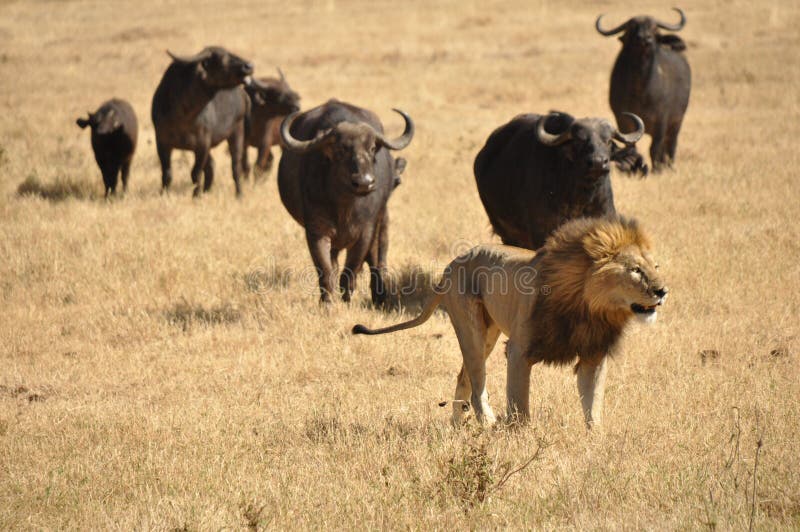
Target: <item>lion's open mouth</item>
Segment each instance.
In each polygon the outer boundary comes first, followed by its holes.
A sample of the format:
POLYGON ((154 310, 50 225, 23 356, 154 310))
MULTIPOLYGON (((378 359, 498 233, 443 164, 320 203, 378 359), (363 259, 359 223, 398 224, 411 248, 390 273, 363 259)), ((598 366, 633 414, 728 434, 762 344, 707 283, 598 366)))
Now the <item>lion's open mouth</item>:
POLYGON ((632 303, 631 308, 632 312, 636 314, 647 315, 655 313, 658 305, 646 306, 640 305, 636 303, 632 303))

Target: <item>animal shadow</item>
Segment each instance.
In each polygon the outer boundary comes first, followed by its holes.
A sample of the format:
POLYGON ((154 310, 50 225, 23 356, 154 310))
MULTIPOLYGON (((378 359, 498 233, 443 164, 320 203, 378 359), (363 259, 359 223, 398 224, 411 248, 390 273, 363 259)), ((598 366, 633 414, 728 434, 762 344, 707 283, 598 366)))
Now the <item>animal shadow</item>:
POLYGON ((79 200, 93 200, 102 196, 95 184, 87 181, 82 181, 67 177, 58 177, 50 182, 42 182, 36 175, 30 175, 17 187, 17 195, 21 197, 30 196, 36 196, 52 202, 57 202, 64 201, 71 198, 79 200))
POLYGON ((434 294, 434 289, 438 276, 438 272, 434 273, 417 265, 406 265, 397 270, 390 270, 387 279, 386 286, 387 294, 384 305, 380 309, 388 313, 404 310, 412 314, 419 313, 434 294))

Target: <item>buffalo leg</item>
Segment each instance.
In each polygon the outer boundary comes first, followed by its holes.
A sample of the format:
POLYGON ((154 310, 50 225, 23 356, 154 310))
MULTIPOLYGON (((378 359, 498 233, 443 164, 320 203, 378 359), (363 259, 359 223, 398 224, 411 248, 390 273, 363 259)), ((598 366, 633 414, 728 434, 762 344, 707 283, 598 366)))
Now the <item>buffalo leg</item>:
POLYGON ((240 180, 242 155, 244 148, 244 126, 242 122, 232 136, 228 138, 228 143, 231 159, 232 174, 235 186, 236 194, 237 197, 241 197, 242 193, 240 180))
POLYGON ((191 176, 192 182, 195 186, 193 193, 194 197, 199 197, 202 193, 203 188, 199 180, 201 174, 207 165, 207 161, 209 157, 209 151, 202 149, 195 152, 195 162, 191 170, 191 176))
POLYGON ((172 181, 171 165, 170 161, 172 148, 164 143, 157 143, 157 150, 162 172, 162 192, 168 191, 172 181))
POLYGON ((662 124, 658 124, 652 133, 652 141, 650 149, 650 154, 654 172, 662 171, 665 161, 665 141, 666 127, 662 124))
POLYGON ((213 158, 210 152, 207 157, 206 163, 203 169, 204 181, 203 189, 205 193, 210 190, 212 186, 214 181, 214 177, 215 163, 213 158))
POLYGON ((668 128, 666 142, 666 151, 669 158, 669 162, 670 166, 674 161, 677 147, 678 135, 681 128, 682 123, 680 121, 673 124, 668 128))
POLYGON ((333 285, 339 277, 339 265, 338 261, 339 255, 341 250, 332 247, 330 253, 330 258, 331 268, 329 276, 330 276, 331 284, 333 285))
POLYGON ((248 147, 244 146, 242 150, 242 178, 246 181, 249 177, 251 168, 249 160, 248 151, 248 147))
POLYGON ((271 169, 272 164, 273 160, 272 155, 268 147, 259 147, 255 166, 257 170, 256 169, 256 173, 259 178, 264 177, 271 169))
POLYGON ((121 177, 123 188, 123 193, 127 192, 129 172, 130 171, 131 159, 128 159, 122 163, 121 168, 121 177))
POLYGON ((386 303, 387 293, 386 285, 387 267, 388 239, 388 212, 385 210, 379 222, 367 259, 367 262, 370 268, 370 286, 373 306, 381 306, 386 303))
POLYGON ((105 166, 102 171, 105 188, 105 197, 107 198, 111 195, 115 194, 119 171, 119 165, 115 164, 110 164, 105 166))
POLYGON ((310 253, 317 272, 319 285, 321 293, 320 300, 321 303, 330 303, 334 292, 334 286, 333 269, 331 261, 331 252, 332 250, 330 237, 312 234, 307 232, 307 241, 310 253))
POLYGON ((373 239, 371 233, 368 238, 365 234, 353 247, 348 249, 343 270, 340 279, 340 287, 344 301, 349 302, 352 294, 356 286, 356 279, 368 254, 373 239))

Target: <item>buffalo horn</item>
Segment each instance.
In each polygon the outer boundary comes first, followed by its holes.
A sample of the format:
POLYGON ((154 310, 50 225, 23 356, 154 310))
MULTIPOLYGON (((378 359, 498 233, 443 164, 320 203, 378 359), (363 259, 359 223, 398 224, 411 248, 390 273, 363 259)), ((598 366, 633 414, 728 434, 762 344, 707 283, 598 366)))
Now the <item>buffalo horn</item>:
POLYGON ((290 132, 291 125, 300 113, 300 111, 296 111, 285 118, 282 123, 280 131, 283 142, 290 150, 301 153, 307 152, 316 149, 326 138, 330 130, 318 133, 314 139, 308 140, 299 140, 294 138, 290 132))
POLYGON ((387 148, 391 150, 401 150, 407 146, 411 141, 414 135, 415 129, 414 123, 410 116, 401 110, 395 108, 393 110, 402 116, 405 121, 405 129, 402 135, 396 139, 390 140, 386 139, 383 135, 377 132, 376 133, 380 143, 387 148))
POLYGON ((628 144, 633 144, 641 139, 645 131, 644 123, 640 117, 635 114, 627 112, 623 112, 622 114, 628 117, 635 122, 637 127, 636 131, 629 133, 622 133, 615 129, 614 138, 621 142, 628 144))
POLYGON ((616 34, 623 30, 627 26, 627 21, 612 29, 608 30, 603 30, 601 27, 601 20, 604 15, 600 14, 596 20, 595 26, 597 31, 601 34, 605 36, 611 36, 616 34))
POLYGON ((552 134, 546 131, 545 126, 548 117, 558 113, 551 113, 551 115, 541 117, 537 125, 537 137, 542 144, 549 146, 556 146, 568 141, 571 137, 571 131, 569 127, 563 132, 559 134, 552 134))
POLYGON ((201 61, 211 56, 211 50, 205 49, 193 56, 185 57, 178 56, 167 50, 167 54, 175 61, 181 63, 192 63, 201 61))
POLYGON ((679 13, 681 20, 677 23, 673 25, 666 24, 656 19, 656 23, 659 28, 664 29, 670 31, 677 31, 681 30, 684 26, 686 22, 686 18, 684 12, 679 8, 673 6, 673 10, 679 13))

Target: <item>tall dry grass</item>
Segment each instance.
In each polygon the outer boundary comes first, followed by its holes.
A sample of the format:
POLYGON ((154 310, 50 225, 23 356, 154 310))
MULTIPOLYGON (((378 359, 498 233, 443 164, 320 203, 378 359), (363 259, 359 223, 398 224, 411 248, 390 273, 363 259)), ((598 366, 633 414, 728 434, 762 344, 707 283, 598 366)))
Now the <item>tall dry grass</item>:
MULTIPOLYGON (((265 76, 280 65, 308 108, 334 96, 376 110, 393 134, 403 127, 389 108, 400 107, 415 117, 419 132, 406 152, 408 171, 391 201, 390 264, 400 282, 418 271, 430 278, 462 245, 493 240, 474 186, 470 165, 490 131, 519 112, 561 109, 579 116, 611 116, 606 99, 608 76, 619 42, 598 36, 592 26, 598 11, 609 12, 609 22, 640 12, 671 18, 666 5, 607 2, 328 2, 107 2, 5 1, 0 11, 0 529, 436 528, 787 529, 800 528, 800 376, 798 372, 798 179, 800 6, 788 0, 769 3, 713 0, 684 6, 694 86, 675 171, 641 180, 613 177, 618 210, 639 218, 652 234, 672 294, 657 325, 632 329, 610 369, 604 432, 585 433, 572 373, 566 369, 534 368, 532 389, 533 423, 520 430, 452 430, 438 402, 451 397, 461 354, 444 314, 418 329, 382 338, 355 338, 347 334, 352 323, 387 324, 407 317, 403 311, 380 312, 369 307, 365 277, 353 304, 320 309, 303 233, 281 206, 273 178, 235 201, 225 148, 215 150, 219 172, 214 191, 198 202, 190 199, 188 155, 174 155, 175 191, 162 197, 148 101, 168 61, 165 48, 184 54, 217 42, 251 59, 265 76), (141 128, 128 197, 106 203, 86 132, 74 126, 74 118, 113 95, 130 100, 139 114, 141 128)), ((501 345, 490 362, 491 403, 502 409, 505 365, 501 345)), ((395 301, 415 311, 422 296, 395 301)))

